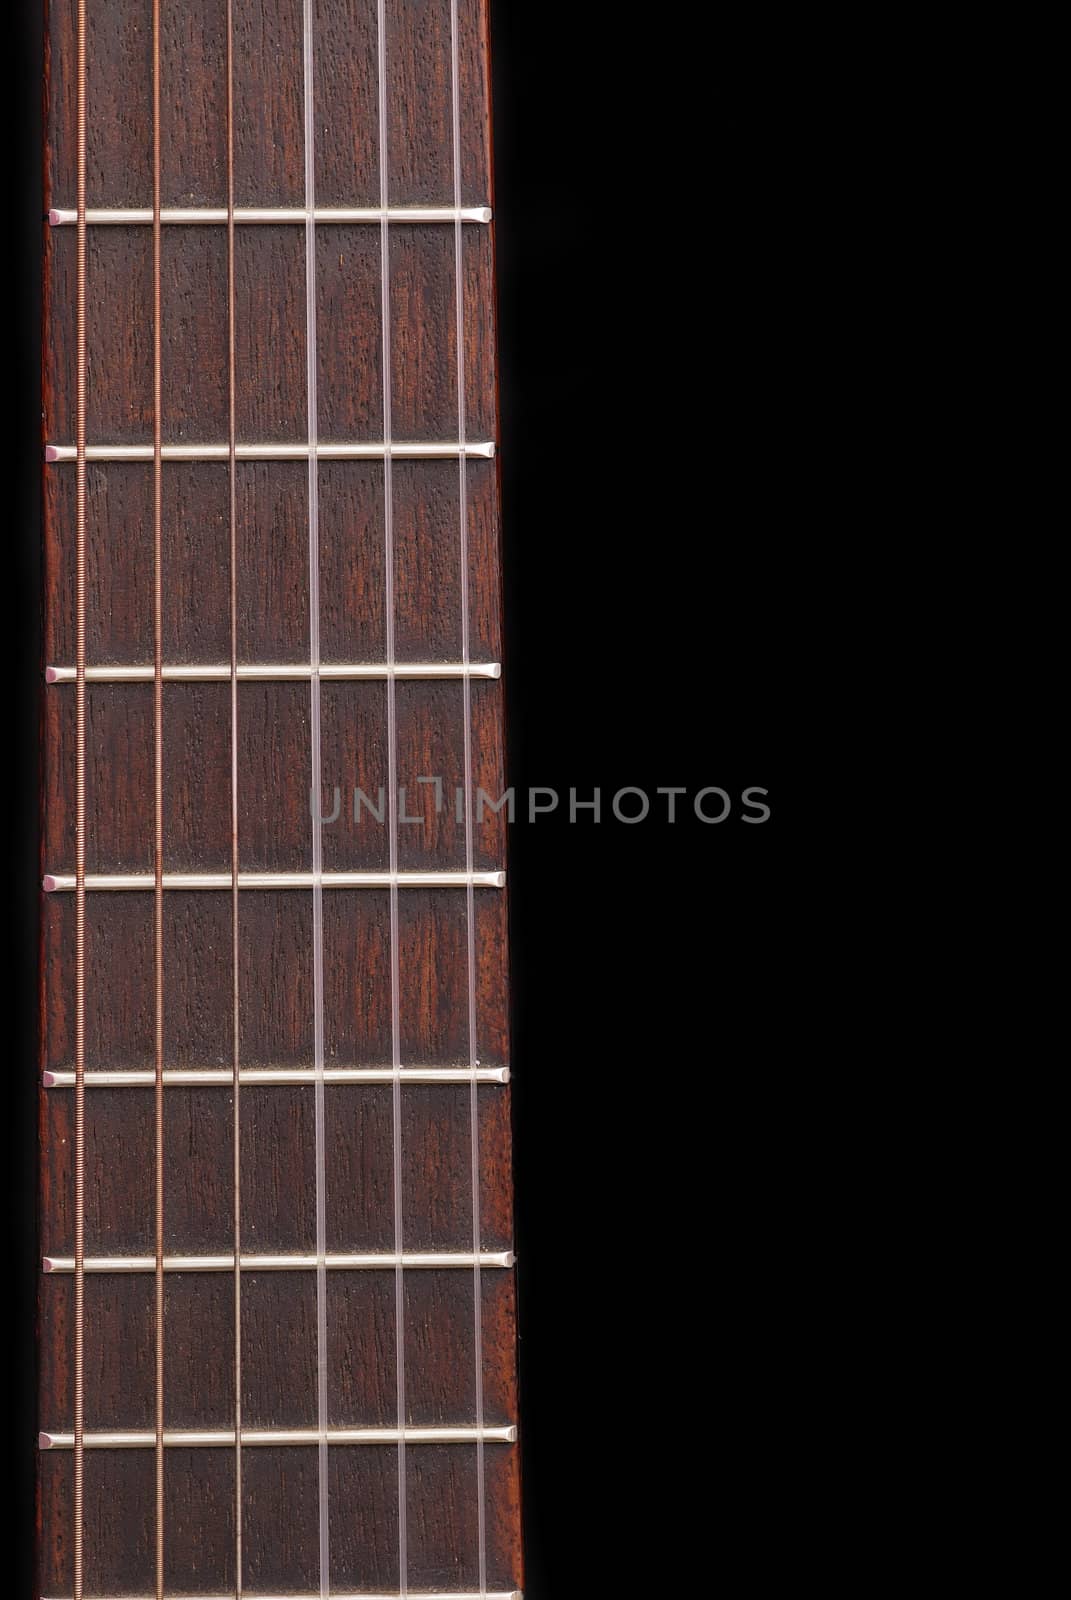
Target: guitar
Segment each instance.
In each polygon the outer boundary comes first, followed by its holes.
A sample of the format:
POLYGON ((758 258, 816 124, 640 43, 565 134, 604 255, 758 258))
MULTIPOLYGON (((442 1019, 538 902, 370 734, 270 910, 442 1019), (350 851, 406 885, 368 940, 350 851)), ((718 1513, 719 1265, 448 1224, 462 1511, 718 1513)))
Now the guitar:
POLYGON ((56 1600, 115 1597, 516 1597, 521 1585, 512 1230, 493 233, 486 0, 57 0, 46 17, 47 234, 44 255, 44 646, 41 972, 38 1594, 56 1600))

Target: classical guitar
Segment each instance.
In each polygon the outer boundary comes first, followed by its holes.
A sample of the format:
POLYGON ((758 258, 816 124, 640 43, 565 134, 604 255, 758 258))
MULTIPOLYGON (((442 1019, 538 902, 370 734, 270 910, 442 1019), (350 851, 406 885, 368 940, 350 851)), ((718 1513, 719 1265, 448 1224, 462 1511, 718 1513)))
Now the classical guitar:
POLYGON ((487 0, 50 0, 46 24, 46 223, 44 309, 44 678, 38 1594, 56 1600, 116 1597, 515 1597, 521 1577, 509 1127, 505 854, 487 0))

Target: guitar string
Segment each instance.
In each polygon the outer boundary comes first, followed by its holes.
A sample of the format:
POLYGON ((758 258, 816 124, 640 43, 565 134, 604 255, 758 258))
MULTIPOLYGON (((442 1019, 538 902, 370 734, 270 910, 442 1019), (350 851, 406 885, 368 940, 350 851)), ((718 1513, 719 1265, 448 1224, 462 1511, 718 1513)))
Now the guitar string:
POLYGON ((319 555, 318 494, 317 299, 315 204, 314 0, 303 0, 303 39, 306 325, 307 399, 309 444, 308 481, 311 787, 313 899, 313 1030, 314 1036, 316 1272, 319 1572, 321 1600, 327 1600, 330 1587, 327 1308, 326 1249, 326 1138, 322 865, 320 679, 319 555))
MULTIPOLYGON (((477 1536, 479 1592, 482 1597, 487 1591, 485 1452, 483 1438, 484 1415, 481 1250, 480 1161, 475 929, 475 892, 470 878, 474 868, 472 769, 472 717, 470 684, 467 672, 462 679, 463 743, 463 790, 465 869, 470 879, 466 888, 466 952, 468 1057, 471 1074, 469 1103, 473 1272, 473 1308, 476 1422, 477 1536)), ((461 618, 461 654, 463 666, 467 667, 470 659, 468 500, 466 444, 467 418, 465 372, 463 230, 460 215, 462 200, 459 18, 457 0, 450 3, 453 198, 456 215, 454 226, 455 329, 457 383, 461 618)))
MULTIPOLYGON (((399 1590, 402 1600, 408 1595, 408 1541, 406 1423, 406 1383, 403 1249, 404 1233, 402 1164, 402 1124, 399 917, 398 887, 394 876, 398 870, 397 801, 397 735, 395 679, 392 673, 386 683, 387 724, 388 848, 392 879, 389 889, 389 936, 392 1064, 392 1182, 394 1223, 396 1400, 398 1439, 398 1532, 399 1590)), ((378 154, 380 207, 381 343, 384 455, 384 523, 386 652, 387 664, 393 667, 395 656, 390 256, 388 211, 389 201, 386 0, 377 0, 378 154)))
POLYGON ((86 503, 87 366, 86 353, 87 243, 86 214, 87 185, 86 0, 78 0, 76 27, 76 147, 77 224, 76 247, 76 549, 75 561, 76 609, 76 747, 75 806, 76 810, 75 985, 74 1227, 75 1272, 74 1289, 74 1392, 73 1531, 72 1548, 74 1600, 84 1600, 84 1359, 85 1163, 86 813, 86 503))
POLYGON ((233 0, 226 0, 226 30, 227 258, 229 523, 230 603, 231 821, 232 1021, 233 1115, 232 1126, 233 1162, 233 1245, 234 1255, 233 1326, 235 1446, 235 1596, 241 1600, 243 1583, 241 1269, 241 1162, 239 912, 238 767, 238 685, 237 672, 238 610, 236 410, 234 113, 233 75, 234 37, 233 0))
POLYGON ((161 186, 161 137, 160 0, 153 0, 152 17, 153 209, 152 233, 153 279, 153 599, 154 661, 153 714, 154 730, 154 881, 155 1227, 155 1580, 157 1600, 164 1600, 164 1269, 164 1104, 163 941, 164 919, 163 888, 163 675, 162 606, 162 471, 161 186))

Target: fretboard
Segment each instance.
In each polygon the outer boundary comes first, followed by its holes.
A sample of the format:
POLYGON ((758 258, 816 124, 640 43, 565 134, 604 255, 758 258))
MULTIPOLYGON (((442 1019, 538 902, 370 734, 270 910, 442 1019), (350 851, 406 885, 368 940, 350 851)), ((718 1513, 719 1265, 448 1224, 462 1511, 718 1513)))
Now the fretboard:
POLYGON ((39 1594, 47 1597, 514 1596, 520 1587, 506 969, 505 833, 486 0, 60 0, 49 7, 45 283, 45 627, 42 978, 39 1594))

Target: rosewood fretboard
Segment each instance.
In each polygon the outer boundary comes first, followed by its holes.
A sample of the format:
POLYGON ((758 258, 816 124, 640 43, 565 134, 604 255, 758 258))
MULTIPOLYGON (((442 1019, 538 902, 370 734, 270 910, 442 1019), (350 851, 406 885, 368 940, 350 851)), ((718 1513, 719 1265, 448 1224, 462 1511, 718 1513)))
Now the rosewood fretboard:
POLYGON ((57 0, 49 6, 45 282, 45 630, 42 992, 39 1591, 41 1596, 512 1595, 520 1586, 510 1182, 497 486, 486 0, 57 0))

